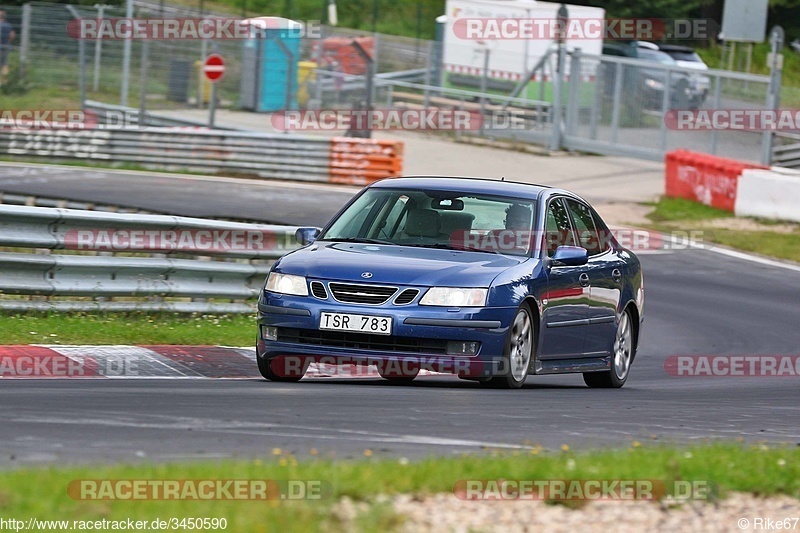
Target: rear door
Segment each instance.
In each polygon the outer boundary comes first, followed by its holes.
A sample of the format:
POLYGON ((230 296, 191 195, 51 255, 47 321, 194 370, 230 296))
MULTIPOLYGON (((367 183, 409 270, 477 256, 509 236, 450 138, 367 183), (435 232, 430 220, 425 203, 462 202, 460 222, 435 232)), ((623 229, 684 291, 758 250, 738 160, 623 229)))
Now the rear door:
MULTIPOLYGON (((548 270, 548 289, 542 301, 543 311, 542 322, 544 326, 537 355, 542 359, 554 359, 581 355, 588 322, 588 307, 590 295, 587 274, 588 266, 551 266, 548 270)), ((557 197, 549 201, 546 213, 546 252, 548 257, 552 257, 559 245, 575 246, 575 236, 570 216, 563 199, 557 197)))
POLYGON ((607 353, 612 349, 616 330, 616 311, 620 300, 623 263, 611 247, 607 227, 586 203, 569 198, 566 202, 571 215, 579 245, 587 249, 589 256, 587 271, 589 278, 589 300, 588 315, 589 323, 586 329, 584 348, 585 354, 594 354, 607 353))

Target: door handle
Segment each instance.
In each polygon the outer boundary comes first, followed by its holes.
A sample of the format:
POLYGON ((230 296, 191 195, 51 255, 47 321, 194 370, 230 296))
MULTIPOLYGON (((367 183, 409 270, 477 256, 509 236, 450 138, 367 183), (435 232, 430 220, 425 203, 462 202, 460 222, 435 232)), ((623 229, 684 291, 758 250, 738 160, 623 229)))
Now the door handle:
POLYGON ((579 277, 579 281, 582 287, 586 287, 589 286, 590 280, 589 276, 585 273, 582 273, 579 277))
POLYGON ((612 272, 612 279, 617 283, 621 282, 622 275, 620 270, 615 268, 612 272))

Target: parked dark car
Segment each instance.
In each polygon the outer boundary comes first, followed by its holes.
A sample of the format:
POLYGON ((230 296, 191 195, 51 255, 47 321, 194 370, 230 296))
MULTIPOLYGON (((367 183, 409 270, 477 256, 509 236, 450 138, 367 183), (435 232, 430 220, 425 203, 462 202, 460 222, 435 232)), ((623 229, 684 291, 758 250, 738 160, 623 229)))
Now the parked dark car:
POLYGON ((679 45, 655 43, 659 51, 666 53, 675 61, 678 66, 699 71, 691 75, 695 80, 697 88, 702 94, 702 100, 705 101, 710 90, 711 80, 710 76, 705 73, 709 70, 708 66, 693 48, 679 45))
POLYGON ((626 381, 637 350, 644 300, 642 270, 637 256, 620 245, 590 204, 570 192, 546 187, 481 179, 421 177, 383 180, 363 189, 324 229, 300 228, 296 234, 304 247, 286 255, 274 264, 259 299, 257 362, 263 377, 275 381, 298 381, 311 363, 375 365, 382 376, 393 381, 412 381, 422 369, 450 373, 494 387, 520 388, 530 374, 581 373, 590 387, 621 387, 626 381))
MULTIPOLYGON (((648 43, 633 42, 629 43, 608 43, 603 46, 603 55, 642 60, 655 65, 651 68, 645 65, 624 65, 622 95, 627 105, 632 105, 636 102, 645 109, 660 111, 663 107, 664 93, 668 77, 670 86, 668 107, 674 109, 697 109, 703 104, 707 92, 700 87, 699 77, 679 69, 669 70, 665 67, 679 67, 676 61, 666 53, 656 49, 648 43)), ((601 63, 599 74, 605 99, 613 98, 615 87, 617 69, 623 66, 610 61, 601 63)))

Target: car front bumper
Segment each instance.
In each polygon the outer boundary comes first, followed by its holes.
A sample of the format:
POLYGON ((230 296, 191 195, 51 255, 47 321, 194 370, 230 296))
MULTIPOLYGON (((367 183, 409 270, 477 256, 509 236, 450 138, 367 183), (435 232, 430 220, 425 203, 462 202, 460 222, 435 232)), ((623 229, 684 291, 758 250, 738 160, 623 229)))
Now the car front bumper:
POLYGON ((288 367, 297 368, 307 362, 334 364, 381 365, 389 367, 401 362, 402 366, 477 378, 495 375, 501 366, 508 331, 516 311, 516 307, 472 308, 452 308, 421 306, 414 304, 403 306, 369 306, 317 300, 310 297, 299 297, 264 293, 259 302, 257 357, 267 361, 282 357, 288 367), (391 336, 346 332, 320 331, 320 318, 323 312, 344 313, 393 318, 391 336), (471 353, 475 346, 470 343, 479 343, 475 354, 471 353), (269 338, 268 331, 274 334, 269 338))

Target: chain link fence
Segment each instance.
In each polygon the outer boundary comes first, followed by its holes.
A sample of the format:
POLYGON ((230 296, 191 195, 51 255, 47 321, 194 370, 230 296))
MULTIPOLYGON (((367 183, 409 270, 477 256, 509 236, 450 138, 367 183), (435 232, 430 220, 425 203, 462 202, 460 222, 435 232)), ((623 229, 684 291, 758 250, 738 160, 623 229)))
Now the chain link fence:
MULTIPOLYGON (((369 101, 374 108, 464 110, 482 117, 479 127, 454 134, 500 138, 558 148, 659 159, 670 149, 686 148, 753 161, 763 161, 770 142, 764 134, 744 131, 680 129, 674 122, 673 110, 743 110, 775 108, 769 96, 781 79, 719 70, 700 71, 638 59, 601 55, 597 49, 568 50, 554 42, 537 43, 533 53, 531 46, 491 43, 431 41, 325 26, 308 21, 300 34, 280 34, 278 38, 153 40, 77 39, 67 30, 76 19, 112 19, 126 17, 123 8, 34 3, 5 9, 8 22, 16 29, 17 39, 11 44, 0 90, 45 94, 51 107, 74 107, 82 98, 154 111, 208 107, 213 92, 201 72, 203 59, 213 52, 225 58, 226 72, 216 88, 217 108, 270 112, 290 109, 363 109, 369 101), (125 69, 126 47, 130 49, 129 64, 125 69)), ((198 18, 199 11, 172 7, 163 12, 157 3, 137 3, 134 18, 198 18)))
MULTIPOLYGON (((27 87, 62 93, 65 101, 80 97, 82 74, 86 99, 141 108, 143 94, 145 108, 166 109, 207 106, 211 97, 211 85, 202 74, 202 60, 212 53, 220 54, 225 60, 226 72, 217 85, 218 105, 224 108, 256 108, 246 95, 259 82, 253 78, 258 69, 267 70, 272 59, 267 49, 261 58, 253 55, 258 39, 218 39, 154 40, 84 39, 83 65, 81 69, 80 41, 68 30, 78 19, 120 19, 126 16, 124 8, 107 6, 70 6, 62 4, 32 3, 24 6, 5 7, 8 22, 15 28, 17 39, 9 48, 9 77, 25 80, 27 87), (130 50, 130 61, 127 70, 124 63, 126 45, 130 50), (27 36, 27 43, 20 43, 20 34, 27 36)), ((429 65, 430 41, 322 26, 311 21, 306 31, 310 34, 300 36, 290 48, 298 82, 287 101, 293 107, 349 105, 365 99, 363 77, 370 67, 351 44, 356 41, 374 57, 376 74, 403 71, 420 71, 429 65), (346 83, 354 77, 361 80, 357 87, 346 83)), ((199 11, 171 8, 163 14, 157 5, 138 4, 134 13, 136 19, 167 18, 200 18, 199 11)), ((278 91, 266 78, 260 89, 264 91, 278 91)), ((223 16, 206 13, 203 18, 218 18, 223 16)))

